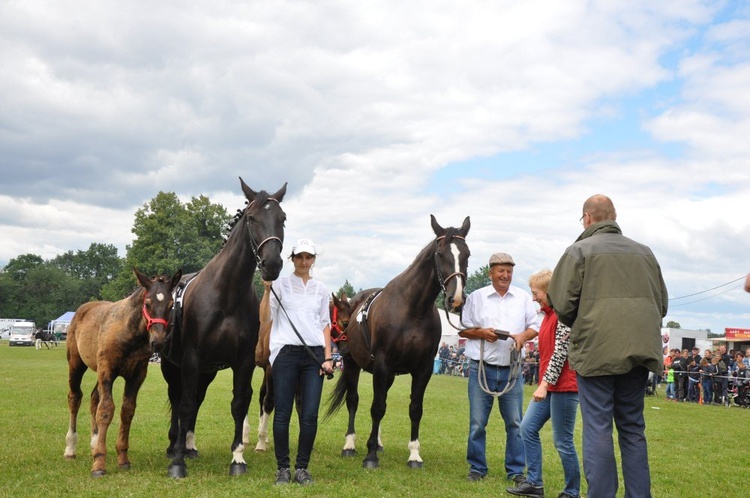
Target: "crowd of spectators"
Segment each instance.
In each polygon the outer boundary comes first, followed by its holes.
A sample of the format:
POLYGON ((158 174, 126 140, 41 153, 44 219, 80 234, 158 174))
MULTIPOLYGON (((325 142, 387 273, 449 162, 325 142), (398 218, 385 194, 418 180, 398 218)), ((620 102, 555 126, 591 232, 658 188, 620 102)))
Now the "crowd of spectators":
POLYGON ((464 353, 464 347, 449 346, 444 341, 438 351, 438 357, 440 362, 439 367, 435 373, 445 375, 451 375, 463 377, 468 377, 469 362, 464 353))
POLYGON ((727 352, 726 346, 721 346, 716 350, 706 349, 702 357, 699 348, 695 347, 690 351, 686 349, 672 349, 664 360, 664 378, 667 384, 666 393, 667 398, 679 402, 691 402, 709 405, 730 405, 733 399, 736 405, 747 407, 750 403, 750 347, 744 352, 731 350, 727 352))

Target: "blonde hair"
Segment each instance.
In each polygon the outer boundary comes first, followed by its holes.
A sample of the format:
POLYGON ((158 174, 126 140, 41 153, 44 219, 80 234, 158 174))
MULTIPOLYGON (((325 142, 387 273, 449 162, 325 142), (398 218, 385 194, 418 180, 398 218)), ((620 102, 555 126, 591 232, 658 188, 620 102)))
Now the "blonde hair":
POLYGON ((536 286, 541 290, 547 292, 553 274, 550 269, 545 268, 530 276, 529 279, 529 286, 536 286))

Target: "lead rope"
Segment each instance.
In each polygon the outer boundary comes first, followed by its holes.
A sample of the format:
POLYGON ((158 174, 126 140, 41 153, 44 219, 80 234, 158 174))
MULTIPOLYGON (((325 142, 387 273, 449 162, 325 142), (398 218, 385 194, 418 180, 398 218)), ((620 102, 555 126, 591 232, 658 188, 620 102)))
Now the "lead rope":
MULTIPOLYGON (((480 347, 480 357, 478 361, 478 383, 483 392, 497 398, 513 389, 520 374, 522 361, 522 356, 518 350, 514 347, 510 350, 510 360, 508 376, 508 380, 505 387, 500 391, 493 391, 489 389, 486 378, 486 372, 484 364, 484 350, 485 340, 481 338, 480 347)), ((456 330, 461 331, 468 328, 461 321, 461 326, 465 328, 460 328, 454 325, 451 320, 448 311, 444 309, 448 323, 456 330)), ((510 334, 495 330, 496 334, 500 337, 510 338, 510 334)))

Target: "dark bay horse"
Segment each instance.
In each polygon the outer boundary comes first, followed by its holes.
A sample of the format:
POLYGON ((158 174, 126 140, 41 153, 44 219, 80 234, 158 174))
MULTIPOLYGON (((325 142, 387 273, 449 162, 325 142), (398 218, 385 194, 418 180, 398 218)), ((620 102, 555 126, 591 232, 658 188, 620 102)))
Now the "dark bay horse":
POLYGON ((242 440, 243 425, 252 396, 251 379, 255 365, 254 358, 259 326, 259 302, 252 285, 254 272, 258 267, 264 280, 273 281, 278 277, 283 264, 281 256, 286 216, 280 205, 286 191, 286 184, 272 196, 265 191, 255 192, 240 178, 241 186, 247 201, 246 208, 238 213, 225 245, 193 278, 183 277, 184 291, 181 305, 182 313, 180 318, 175 320, 175 329, 165 358, 161 363, 162 372, 167 383, 172 413, 169 435, 170 444, 167 452, 172 458, 168 471, 169 477, 182 478, 187 476, 186 456, 198 456, 194 438, 197 414, 207 389, 219 370, 229 368, 233 370, 233 393, 231 411, 235 426, 234 437, 231 445, 232 457, 230 475, 239 475, 247 471, 242 440))
POLYGON ((435 302, 442 289, 445 293, 445 309, 458 309, 463 305, 465 279, 470 252, 465 240, 470 228, 470 221, 468 216, 459 229, 451 227, 444 230, 431 215, 431 225, 436 237, 420 253, 408 268, 392 280, 376 295, 374 289, 357 294, 351 301, 354 317, 345 331, 347 338, 343 356, 344 368, 330 397, 326 417, 333 415, 346 399, 349 416, 349 424, 342 456, 354 455, 355 449, 355 435, 354 424, 358 403, 358 381, 362 369, 373 374, 373 400, 371 408, 372 427, 367 444, 368 452, 362 464, 367 468, 378 468, 379 426, 385 414, 387 393, 397 375, 409 373, 412 377, 409 413, 411 422, 410 453, 407 463, 408 467, 421 467, 423 463, 419 453, 419 428, 423 410, 424 393, 432 375, 434 360, 441 337, 441 324, 435 302), (362 311, 366 311, 366 318, 362 319, 362 311))
POLYGON ((90 368, 97 373, 97 382, 91 394, 92 431, 91 448, 93 457, 92 476, 99 477, 106 474, 106 437, 108 428, 113 418, 115 406, 112 397, 112 385, 116 377, 123 377, 125 381, 119 436, 116 445, 119 468, 126 469, 131 466, 128 456, 130 427, 135 412, 137 394, 147 374, 149 360, 153 352, 161 350, 166 341, 169 315, 172 307, 172 289, 179 283, 182 273, 179 269, 172 278, 161 276, 150 279, 134 268, 140 287, 127 298, 113 303, 106 301, 89 302, 79 307, 69 327, 66 343, 69 368, 69 386, 68 403, 70 414, 69 427, 66 438, 65 458, 75 458, 77 441, 77 416, 82 399, 81 382, 85 371, 90 368))
MULTIPOLYGON (((268 433, 268 427, 271 415, 274 409, 274 399, 270 360, 270 340, 271 322, 261 324, 255 354, 256 366, 263 369, 264 375, 261 389, 259 394, 260 414, 258 430, 258 441, 254 451, 262 452, 266 451, 269 442, 268 433)), ((343 334, 343 330, 347 327, 351 317, 351 308, 346 294, 342 293, 341 299, 334 294, 328 306, 331 320, 331 337, 334 342, 339 342, 343 334)), ((249 444, 249 434, 250 428, 246 418, 243 430, 243 444, 249 444)))

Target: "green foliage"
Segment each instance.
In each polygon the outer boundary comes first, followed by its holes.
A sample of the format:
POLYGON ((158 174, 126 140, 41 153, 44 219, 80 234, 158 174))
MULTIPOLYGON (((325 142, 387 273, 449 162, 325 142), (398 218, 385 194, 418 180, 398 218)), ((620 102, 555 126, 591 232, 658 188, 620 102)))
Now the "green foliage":
POLYGON ((231 218, 224 207, 218 204, 211 204, 206 196, 193 197, 187 204, 183 204, 175 193, 159 192, 155 197, 135 213, 135 219, 132 231, 135 237, 132 245, 128 246, 125 261, 116 278, 106 284, 102 290, 102 296, 109 300, 118 300, 128 295, 137 284, 133 276, 132 268, 136 267, 146 275, 166 274, 171 275, 181 268, 185 274, 199 271, 220 249, 223 242, 223 227, 231 218))
POLYGON ((81 304, 91 299, 98 299, 102 281, 106 281, 120 263, 114 247, 93 243, 89 251, 80 251, 76 254, 70 252, 45 263, 40 256, 28 254, 11 260, 0 274, 0 316, 20 318, 33 320, 40 327, 45 327, 47 323, 66 311, 75 310, 81 304))
POLYGON ((681 328, 679 323, 674 321, 668 321, 666 325, 666 328, 680 329, 681 328))
POLYGON ((346 279, 344 284, 340 287, 336 293, 336 294, 339 298, 344 293, 349 297, 355 296, 356 292, 350 282, 346 279))
MULTIPOLYGON (((131 470, 118 470, 115 450, 124 382, 119 378, 113 383, 116 414, 108 432, 107 476, 91 479, 89 398, 97 375, 87 371, 83 380, 84 399, 78 417, 78 459, 62 459, 68 421, 65 349, 8 348, 7 341, 0 341, 0 392, 5 416, 0 419, 4 443, 0 446, 0 494, 19 498, 45 496, 84 496, 88 497, 137 496, 169 497, 180 496, 357 496, 361 498, 443 496, 480 497, 501 496, 507 484, 503 467, 505 444, 503 422, 497 410, 492 411, 487 430, 487 457, 490 469, 486 480, 468 484, 465 456, 468 422, 467 380, 452 376, 433 376, 426 390, 420 439, 424 469, 414 470, 406 468, 410 430, 408 411, 411 376, 397 376, 389 392, 387 412, 381 426, 385 451, 380 454, 380 468, 374 471, 361 468, 370 426, 369 410, 372 399, 372 375, 363 372, 359 383, 360 399, 357 421, 357 458, 340 457, 348 415, 344 408, 326 422, 320 421, 310 468, 316 484, 306 488, 297 486, 273 487, 276 464, 272 445, 266 453, 253 452, 258 433, 253 429, 244 456, 248 465, 248 474, 229 478, 230 446, 234 428, 230 413, 232 370, 221 370, 210 387, 198 417, 196 438, 201 458, 188 461, 189 477, 178 481, 166 477, 168 462, 164 455, 167 443, 166 385, 157 365, 150 365, 148 376, 140 392, 130 437, 131 470)), ((646 398, 645 412, 653 494, 659 497, 741 496, 743 466, 750 458, 749 444, 726 445, 716 444, 717 428, 730 428, 728 436, 740 441, 749 416, 746 409, 667 402, 662 386, 658 395, 646 398), (679 472, 674 456, 683 453, 685 433, 702 444, 699 455, 690 460, 690 472, 679 472)), ((541 431, 546 496, 556 496, 563 488, 563 470, 553 444, 550 422, 541 431)), ((262 376, 257 368, 253 378, 254 393, 249 418, 250 427, 257 427, 257 396, 262 376)), ((297 417, 291 417, 291 454, 296 454, 297 417)), ((574 436, 580 460, 581 452, 581 419, 579 413, 574 436)), ((331 392, 335 381, 324 381, 323 403, 331 392)), ((526 407, 535 388, 523 386, 526 407)), ((582 495, 588 494, 584 479, 582 495)))
POLYGON ((8 263, 2 271, 9 276, 13 281, 18 282, 23 281, 31 270, 43 264, 44 260, 40 256, 32 254, 25 254, 12 259, 8 263))
POLYGON ((478 289, 486 286, 491 283, 489 276, 489 265, 484 265, 478 269, 468 277, 465 287, 467 295, 478 289))

